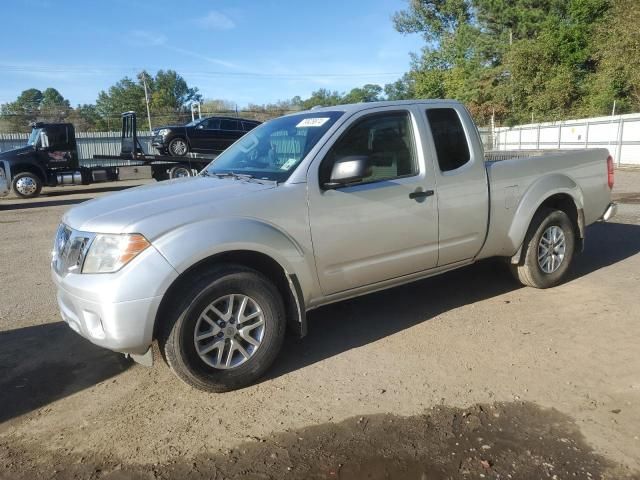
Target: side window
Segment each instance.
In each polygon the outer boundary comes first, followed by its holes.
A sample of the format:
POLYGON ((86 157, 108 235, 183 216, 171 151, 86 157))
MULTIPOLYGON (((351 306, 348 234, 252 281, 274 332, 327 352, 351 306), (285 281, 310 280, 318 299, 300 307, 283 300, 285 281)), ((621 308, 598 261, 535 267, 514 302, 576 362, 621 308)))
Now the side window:
POLYGON ((205 121, 204 128, 208 130, 216 130, 220 129, 220 119, 210 119, 205 121))
POLYGON ((246 131, 250 131, 256 127, 257 125, 258 124, 247 122, 242 122, 243 130, 246 131))
POLYGON ((439 166, 441 171, 446 172, 458 169, 470 161, 470 152, 468 142, 460 119, 458 114, 454 109, 448 108, 435 108, 426 111, 434 142, 438 159, 439 166))
POLYGON ((368 116, 358 121, 342 136, 328 153, 320 167, 320 178, 322 182, 328 181, 334 164, 337 160, 349 156, 365 156, 369 157, 372 173, 362 182, 369 182, 385 180, 418 174, 415 144, 411 119, 408 112, 390 112, 368 116))
POLYGON ((63 125, 59 125, 57 126, 51 126, 46 129, 49 143, 50 147, 55 150, 65 150, 68 144, 67 127, 63 125))
POLYGON ((223 130, 237 130, 238 128, 238 122, 235 120, 222 119, 220 128, 223 130))

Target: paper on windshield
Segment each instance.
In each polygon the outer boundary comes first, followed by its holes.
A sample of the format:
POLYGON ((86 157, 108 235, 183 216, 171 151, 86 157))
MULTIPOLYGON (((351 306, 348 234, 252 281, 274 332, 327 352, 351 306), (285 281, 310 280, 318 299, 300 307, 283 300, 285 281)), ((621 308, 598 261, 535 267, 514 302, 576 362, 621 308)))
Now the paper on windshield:
POLYGON ((296 128, 320 127, 331 119, 327 117, 315 117, 313 118, 307 118, 303 120, 297 124, 296 128))

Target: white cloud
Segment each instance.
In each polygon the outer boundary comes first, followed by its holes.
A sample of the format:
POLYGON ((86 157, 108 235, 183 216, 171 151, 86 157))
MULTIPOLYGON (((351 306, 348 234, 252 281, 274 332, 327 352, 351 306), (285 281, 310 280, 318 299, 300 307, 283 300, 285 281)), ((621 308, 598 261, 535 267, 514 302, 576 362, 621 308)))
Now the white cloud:
POLYGON ((196 20, 196 23, 201 27, 206 29, 215 30, 229 30, 235 28, 236 26, 235 22, 231 18, 224 14, 218 11, 212 10, 205 16, 196 20))

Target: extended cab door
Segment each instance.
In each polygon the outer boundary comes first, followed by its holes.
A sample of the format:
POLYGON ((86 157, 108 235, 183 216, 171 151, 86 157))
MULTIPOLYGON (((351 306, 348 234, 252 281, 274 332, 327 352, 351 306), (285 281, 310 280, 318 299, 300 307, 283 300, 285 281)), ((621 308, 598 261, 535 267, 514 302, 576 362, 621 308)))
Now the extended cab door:
POLYGON ((308 173, 309 214, 314 254, 320 285, 325 295, 336 293, 430 269, 437 265, 438 253, 438 226, 434 176, 431 165, 426 163, 421 146, 424 124, 416 120, 421 111, 398 107, 384 107, 359 112, 337 131, 316 157, 308 173), (371 175, 360 184, 334 189, 323 189, 336 160, 353 155, 368 156, 372 167, 371 175))
POLYGON ((435 160, 437 189, 439 218, 439 265, 441 266, 474 258, 479 252, 485 240, 488 226, 489 204, 489 191, 482 147, 477 132, 467 111, 460 104, 452 104, 449 108, 440 104, 428 105, 424 105, 422 114, 427 122, 432 139, 431 155, 435 160))

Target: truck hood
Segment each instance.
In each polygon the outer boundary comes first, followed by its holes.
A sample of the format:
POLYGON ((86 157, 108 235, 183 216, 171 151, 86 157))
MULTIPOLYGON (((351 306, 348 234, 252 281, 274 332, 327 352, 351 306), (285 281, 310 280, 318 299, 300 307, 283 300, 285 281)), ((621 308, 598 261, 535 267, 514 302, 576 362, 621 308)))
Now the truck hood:
POLYGON ((228 178, 198 177, 165 181, 126 190, 86 202, 68 211, 63 218, 63 222, 72 228, 81 231, 103 233, 140 233, 152 240, 181 225, 213 217, 223 212, 226 204, 239 196, 244 196, 275 187, 275 185, 228 178))
POLYGON ((5 159, 7 160, 14 157, 22 155, 29 154, 34 152, 34 147, 27 145, 21 147, 1 152, 0 153, 0 159, 5 159))

